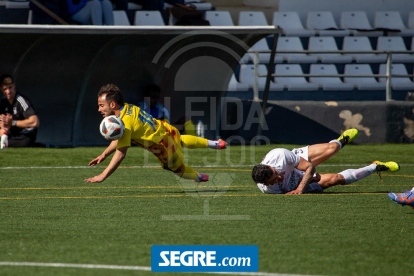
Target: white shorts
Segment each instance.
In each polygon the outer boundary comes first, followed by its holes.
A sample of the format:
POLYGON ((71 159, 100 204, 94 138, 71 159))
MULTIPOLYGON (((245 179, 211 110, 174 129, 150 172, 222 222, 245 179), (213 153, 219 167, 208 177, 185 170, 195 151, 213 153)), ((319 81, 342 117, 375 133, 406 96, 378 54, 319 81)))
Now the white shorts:
POLYGON ((294 148, 292 151, 294 154, 303 158, 307 161, 309 161, 308 158, 308 154, 309 146, 305 146, 307 147, 298 148, 294 148))
MULTIPOLYGON (((309 146, 305 146, 307 147, 297 148, 293 149, 292 151, 294 154, 303 158, 307 161, 309 161, 308 154, 309 146)), ((318 193, 323 192, 323 190, 319 184, 320 183, 315 182, 314 183, 310 183, 306 188, 304 192, 307 193, 318 193)), ((306 173, 301 171, 299 172, 302 173, 302 176, 306 173)), ((314 176, 316 176, 315 173, 314 176)))

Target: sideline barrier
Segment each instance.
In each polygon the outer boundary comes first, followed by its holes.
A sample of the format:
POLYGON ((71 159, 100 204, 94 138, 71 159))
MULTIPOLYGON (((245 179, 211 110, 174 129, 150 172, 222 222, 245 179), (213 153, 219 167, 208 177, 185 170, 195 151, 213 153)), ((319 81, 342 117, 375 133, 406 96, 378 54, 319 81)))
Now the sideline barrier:
MULTIPOLYGON (((360 133, 354 143, 359 144, 376 143, 412 143, 414 139, 414 102, 340 102, 330 101, 326 102, 298 101, 267 101, 266 124, 263 128, 262 135, 267 137, 271 143, 296 144, 304 145, 325 142, 338 138, 343 131, 350 128, 358 128, 360 133)), ((258 121, 254 111, 259 109, 262 102, 242 101, 242 104, 228 104, 227 130, 222 131, 222 139, 229 139, 236 143, 238 142, 237 137, 243 137, 246 144, 257 138, 258 121), (242 127, 236 124, 242 117, 243 123, 242 127), (251 127, 245 129, 246 125, 251 127)))

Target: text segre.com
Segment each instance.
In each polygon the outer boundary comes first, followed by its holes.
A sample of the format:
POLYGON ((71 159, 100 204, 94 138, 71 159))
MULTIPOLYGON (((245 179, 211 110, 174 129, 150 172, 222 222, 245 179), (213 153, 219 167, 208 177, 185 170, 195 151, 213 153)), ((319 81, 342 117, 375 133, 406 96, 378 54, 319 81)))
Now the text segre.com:
POLYGON ((258 246, 152 246, 151 252, 152 258, 152 271, 157 272, 258 272, 258 246))

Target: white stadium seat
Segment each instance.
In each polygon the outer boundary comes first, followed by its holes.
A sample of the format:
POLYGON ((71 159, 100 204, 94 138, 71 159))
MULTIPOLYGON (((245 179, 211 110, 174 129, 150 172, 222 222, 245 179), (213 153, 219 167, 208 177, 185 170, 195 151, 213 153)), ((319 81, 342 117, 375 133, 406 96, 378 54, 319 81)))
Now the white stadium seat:
POLYGON ((394 30, 400 30, 400 32, 390 32, 389 35, 408 36, 413 36, 414 34, 414 30, 406 28, 398 11, 379 11, 375 13, 374 27, 377 28, 382 28, 394 30))
POLYGON ((205 20, 209 21, 210 25, 213 26, 234 26, 230 13, 227 11, 206 11, 205 16, 205 20))
MULTIPOLYGON (((334 38, 332 37, 310 37, 309 42, 308 50, 319 51, 338 51, 338 47, 337 46, 334 38)), ((319 60, 323 63, 351 63, 352 61, 352 57, 350 56, 346 56, 339 53, 326 54, 322 53, 318 53, 316 54, 311 54, 309 55, 316 56, 317 56, 319 60)))
MULTIPOLYGON (((386 84, 377 82, 377 80, 373 77, 345 77, 344 80, 345 83, 349 83, 353 84, 360 90, 385 90, 385 85, 386 84)), ((345 66, 345 74, 348 75, 372 75, 373 73, 371 68, 370 65, 366 64, 348 64, 346 65, 345 66)))
MULTIPOLYGON (((407 49, 405 45, 402 37, 379 37, 377 41, 377 50, 390 51, 407 51, 407 49)), ((414 62, 414 55, 408 54, 392 54, 392 61, 395 62, 407 63, 414 62)))
MULTIPOLYGON (((354 89, 354 85, 349 83, 343 83, 339 77, 310 77, 310 83, 314 83, 318 84, 325 90, 331 91, 333 90, 348 91, 354 89)), ((338 73, 337 69, 336 69, 335 65, 331 64, 312 64, 310 68, 310 74, 317 75, 337 75, 338 73)))
MULTIPOLYGON (((301 76, 295 77, 279 77, 275 76, 275 80, 277 84, 282 84, 287 87, 289 91, 314 91, 319 89, 319 85, 314 83, 309 83, 305 78, 301 76)), ((275 71, 276 75, 303 75, 303 72, 300 65, 296 64, 292 65, 282 64, 277 64, 275 71)))
MULTIPOLYGON (((347 51, 371 51, 373 50, 370 42, 368 38, 369 37, 359 36, 357 37, 344 37, 342 50, 347 51)), ((386 62, 386 56, 382 55, 372 54, 374 53, 363 54, 356 53, 354 54, 343 54, 346 55, 352 56, 353 60, 354 60, 358 63, 382 63, 386 62)))
MULTIPOLYGON (((391 79, 391 83, 392 89, 397 90, 410 90, 414 89, 414 84, 411 80, 410 78, 406 77, 402 78, 398 77, 392 77, 391 79)), ((394 75, 408 75, 408 73, 404 64, 392 64, 391 67, 391 74, 394 75)), ((386 74, 386 64, 382 64, 381 63, 379 72, 382 76, 386 74)), ((379 78, 380 83, 386 83, 386 78, 379 78)))
MULTIPOLYGON (((241 83, 249 85, 250 88, 253 88, 254 84, 254 65, 250 65, 242 64, 240 67, 240 72, 239 79, 241 83)), ((284 87, 280 84, 275 84, 275 83, 271 81, 269 90, 272 91, 282 91, 284 87)), ((265 89, 266 77, 259 77, 258 80, 258 84, 259 90, 263 90, 265 89)), ((266 66, 262 64, 258 66, 258 70, 259 74, 267 75, 267 70, 266 66)))
MULTIPOLYGON (((277 47, 277 51, 286 50, 286 51, 290 50, 297 51, 303 51, 304 49, 302 45, 301 41, 299 37, 280 37, 278 38, 277 47)), ((317 63, 317 57, 299 53, 283 53, 278 54, 277 52, 276 57, 282 57, 283 59, 289 63, 317 63)), ((275 59, 275 62, 281 63, 279 62, 279 59, 275 59)))
POLYGON ((114 12, 113 10, 114 25, 121 26, 130 26, 130 24, 129 20, 125 11, 121 10, 115 10, 114 12))
MULTIPOLYGON (((250 50, 255 50, 259 51, 266 50, 270 50, 269 46, 268 46, 266 38, 264 38, 260 40, 251 47, 250 50)), ((258 53, 259 63, 269 63, 271 54, 269 53, 258 53)), ((246 53, 243 58, 244 62, 254 61, 254 53, 246 53)), ((275 61, 281 62, 284 60, 280 57, 276 58, 275 56, 275 61)))
POLYGON ((249 85, 241 83, 238 82, 234 74, 233 74, 230 80, 228 87, 228 91, 248 91, 249 89, 249 85))
POLYGON ((308 37, 313 36, 317 33, 313 30, 308 30, 304 28, 297 12, 274 12, 273 20, 272 24, 275 26, 279 26, 282 28, 283 32, 286 36, 291 36, 308 37))
POLYGON ((329 11, 319 11, 317 12, 309 12, 307 19, 307 28, 310 29, 316 30, 316 33, 322 36, 330 36, 341 37, 350 35, 350 30, 339 30, 331 12, 329 11))
POLYGON ((239 15, 238 25, 241 26, 266 26, 269 24, 268 23, 264 14, 262 11, 241 11, 239 15))
POLYGON ((413 11, 409 13, 408 22, 407 27, 410 29, 414 29, 414 13, 413 11))
POLYGON ((160 12, 158 11, 137 11, 136 10, 135 15, 134 25, 143 26, 164 26, 165 24, 160 12))
POLYGON ((374 30, 369 22, 367 15, 364 11, 344 11, 341 14, 340 28, 345 29, 349 29, 352 35, 357 36, 362 36, 377 37, 383 35, 383 31, 374 31, 374 30))

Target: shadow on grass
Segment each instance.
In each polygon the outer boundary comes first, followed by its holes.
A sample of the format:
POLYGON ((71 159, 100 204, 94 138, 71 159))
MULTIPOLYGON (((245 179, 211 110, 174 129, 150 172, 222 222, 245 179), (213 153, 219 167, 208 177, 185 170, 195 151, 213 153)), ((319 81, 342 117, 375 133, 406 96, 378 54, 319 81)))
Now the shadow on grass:
POLYGON ((194 190, 190 191, 173 191, 169 193, 176 194, 183 194, 187 193, 191 194, 202 193, 225 193, 232 192, 230 193, 240 192, 240 190, 232 189, 234 190, 202 190, 198 191, 194 190))
POLYGON ((318 193, 322 195, 324 194, 329 195, 334 195, 345 194, 343 195, 350 194, 387 194, 390 192, 388 191, 375 191, 371 192, 330 192, 318 193))

